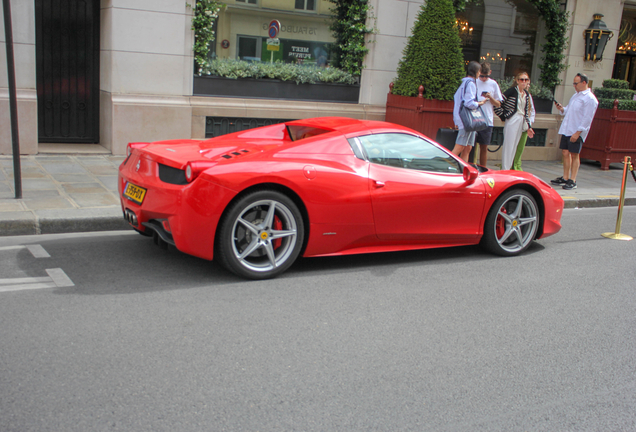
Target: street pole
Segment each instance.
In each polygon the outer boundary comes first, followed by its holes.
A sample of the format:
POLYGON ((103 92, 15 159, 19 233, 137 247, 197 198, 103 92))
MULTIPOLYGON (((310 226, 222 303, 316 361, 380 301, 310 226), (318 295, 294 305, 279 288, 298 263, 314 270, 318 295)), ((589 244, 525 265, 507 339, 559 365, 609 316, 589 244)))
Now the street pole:
POLYGON ((13 158, 15 193, 15 199, 22 199, 22 190, 19 141, 18 130, 18 118, 16 93, 15 70, 13 44, 10 3, 10 0, 3 0, 4 25, 5 29, 6 52, 8 77, 9 99, 10 107, 11 129, 13 158))

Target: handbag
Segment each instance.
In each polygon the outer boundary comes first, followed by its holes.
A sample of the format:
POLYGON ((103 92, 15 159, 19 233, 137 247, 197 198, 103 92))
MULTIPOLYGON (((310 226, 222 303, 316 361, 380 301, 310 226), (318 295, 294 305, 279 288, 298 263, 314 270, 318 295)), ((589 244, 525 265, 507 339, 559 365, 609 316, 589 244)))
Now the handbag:
MULTIPOLYGON (((469 81, 465 81, 459 114, 464 127, 464 130, 468 132, 480 131, 486 129, 488 125, 487 117, 483 111, 481 105, 474 109, 470 109, 465 106, 463 100, 463 95, 465 95, 467 83, 469 81)), ((475 101, 478 102, 477 95, 475 96, 475 101)))
POLYGON ((450 151, 453 151, 458 135, 458 129, 446 128, 439 128, 436 135, 435 141, 442 146, 450 151))

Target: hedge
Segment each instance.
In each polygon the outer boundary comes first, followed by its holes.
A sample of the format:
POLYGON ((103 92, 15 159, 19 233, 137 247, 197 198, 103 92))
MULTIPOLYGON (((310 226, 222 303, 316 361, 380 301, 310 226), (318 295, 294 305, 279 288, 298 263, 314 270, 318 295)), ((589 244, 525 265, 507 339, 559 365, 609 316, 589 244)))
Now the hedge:
POLYGON ((342 70, 333 67, 325 68, 312 65, 307 65, 291 63, 285 63, 278 61, 273 63, 265 62, 250 62, 241 60, 229 59, 221 59, 217 58, 209 62, 202 70, 202 75, 211 75, 236 79, 242 78, 271 79, 276 79, 284 81, 294 81, 298 84, 305 83, 333 83, 354 84, 358 84, 358 78, 342 70))
POLYGON ((629 89, 629 82, 625 80, 615 79, 606 79, 608 80, 604 80, 602 84, 603 88, 624 89, 629 89))
MULTIPOLYGON (((636 101, 629 99, 627 100, 619 100, 618 109, 621 110, 627 110, 636 111, 636 101)), ((599 104, 598 108, 613 109, 613 105, 614 101, 613 99, 599 99, 599 104)))
POLYGON ((623 99, 625 100, 632 99, 636 92, 632 90, 619 88, 610 88, 605 87, 601 88, 597 88, 593 89, 593 93, 595 94, 598 99, 612 99, 610 100, 619 99, 623 99))

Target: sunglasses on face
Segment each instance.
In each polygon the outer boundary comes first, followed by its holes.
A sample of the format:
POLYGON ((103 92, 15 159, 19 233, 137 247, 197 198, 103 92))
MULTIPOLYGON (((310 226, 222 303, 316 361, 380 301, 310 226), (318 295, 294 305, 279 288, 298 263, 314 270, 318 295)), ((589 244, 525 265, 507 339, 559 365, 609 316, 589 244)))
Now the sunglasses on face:
POLYGON ((519 78, 518 81, 521 82, 527 82, 531 80, 528 78, 519 78))
POLYGON ((578 81, 580 82, 574 82, 573 85, 575 86, 581 83, 583 81, 578 81))
POLYGON ((481 74, 480 75, 479 77, 482 78, 487 78, 490 76, 481 74))

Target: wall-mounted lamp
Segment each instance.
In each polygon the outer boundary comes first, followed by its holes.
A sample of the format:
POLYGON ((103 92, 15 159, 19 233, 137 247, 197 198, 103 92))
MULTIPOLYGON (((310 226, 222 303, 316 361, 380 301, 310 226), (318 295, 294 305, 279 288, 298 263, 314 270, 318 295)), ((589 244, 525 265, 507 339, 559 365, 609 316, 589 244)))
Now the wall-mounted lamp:
POLYGON ((584 32, 585 44, 585 51, 584 60, 589 61, 601 61, 602 59, 603 52, 608 41, 613 37, 613 33, 608 29, 606 25, 601 19, 604 15, 597 13, 593 15, 594 19, 589 26, 584 32))

